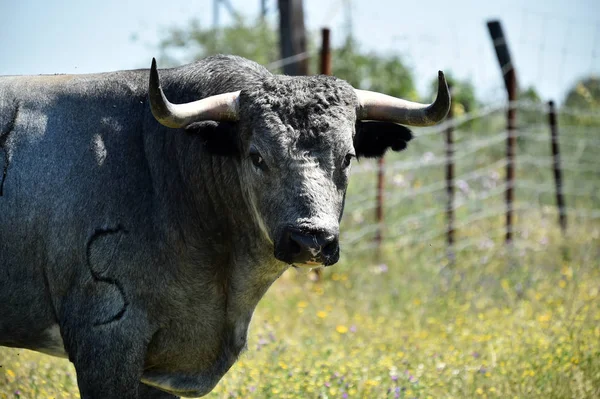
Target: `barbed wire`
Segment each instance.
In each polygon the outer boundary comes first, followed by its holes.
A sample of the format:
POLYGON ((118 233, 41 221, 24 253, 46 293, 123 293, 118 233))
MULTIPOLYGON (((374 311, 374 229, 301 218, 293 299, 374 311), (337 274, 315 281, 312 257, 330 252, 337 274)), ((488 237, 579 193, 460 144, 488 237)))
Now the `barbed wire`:
POLYGON ((276 70, 284 66, 305 60, 313 56, 317 52, 304 51, 306 52, 299 53, 270 63, 266 65, 266 68, 271 71, 276 70))
MULTIPOLYGON (((580 172, 598 172, 600 169, 600 165, 586 164, 579 162, 568 162, 564 160, 561 160, 560 165, 563 170, 575 171, 580 172)), ((548 168, 554 165, 554 160, 550 159, 540 159, 534 156, 526 155, 520 155, 516 162, 527 165, 531 165, 539 167, 548 168)))
MULTIPOLYGON (((422 244, 435 245, 437 239, 444 237, 449 230, 443 228, 424 231, 419 231, 419 234, 414 234, 414 229, 410 235, 403 231, 397 234, 392 234, 395 229, 389 227, 386 229, 387 235, 383 244, 388 248, 398 248, 422 244)), ((378 245, 374 240, 368 239, 369 234, 376 232, 378 225, 370 225, 363 229, 363 234, 357 235, 343 235, 341 241, 343 246, 351 246, 353 251, 360 251, 377 249, 378 245)), ((493 218, 503 217, 506 210, 506 206, 496 206, 487 209, 481 212, 475 213, 456 224, 454 228, 456 231, 460 231, 478 222, 493 218)), ((600 219, 600 210, 589 210, 570 207, 565 208, 567 215, 592 220, 600 219)), ((522 212, 527 211, 540 210, 539 206, 526 203, 516 203, 510 208, 514 211, 522 212)), ((489 239, 489 225, 485 224, 486 234, 480 237, 480 239, 489 239)), ((497 230, 506 233, 506 228, 500 223, 498 223, 497 230)), ((518 232, 523 231, 521 227, 512 228, 513 232, 518 232)), ((409 224, 408 220, 403 223, 409 224)), ((437 245, 443 246, 439 242, 437 245)))
MULTIPOLYGON (((438 181, 427 185, 416 188, 410 186, 403 192, 399 194, 391 190, 385 192, 386 205, 391 206, 396 205, 403 200, 409 198, 437 192, 445 190, 447 185, 446 181, 438 181)), ((487 177, 495 170, 506 166, 507 162, 504 158, 489 165, 455 177, 455 181, 469 182, 474 179, 482 177, 487 177)), ((364 210, 369 210, 375 208, 376 204, 373 202, 373 198, 371 194, 354 197, 346 204, 350 208, 360 206, 364 210), (369 202, 369 204, 362 206, 365 202, 369 202)))
MULTIPOLYGON (((537 129, 529 131, 521 131, 515 136, 524 140, 530 140, 538 142, 549 142, 549 130, 547 126, 539 125, 547 130, 547 131, 540 134, 537 129)), ((579 146, 582 141, 580 137, 575 140, 573 138, 573 130, 575 130, 575 126, 570 127, 568 126, 562 126, 558 129, 568 134, 560 139, 560 146, 579 146)), ((596 140, 588 136, 584 138, 585 145, 597 147, 600 147, 600 140, 596 140)), ((591 134, 600 132, 600 128, 595 128, 591 129, 585 129, 580 132, 585 136, 587 132, 591 134)))
MULTIPOLYGON (((517 151, 515 162, 518 171, 552 170, 556 163, 550 151, 550 128, 546 122, 550 109, 548 103, 521 100, 512 102, 501 101, 445 121, 434 127, 415 129, 416 143, 425 153, 404 157, 385 164, 385 175, 396 179, 381 193, 385 210, 400 208, 407 201, 427 201, 427 207, 410 207, 415 211, 396 214, 392 220, 368 223, 351 219, 363 220, 366 214, 374 215, 377 205, 374 176, 378 169, 377 163, 369 160, 363 161, 352 168, 352 179, 374 177, 372 185, 347 198, 346 213, 351 218, 341 237, 342 244, 351 246, 353 251, 375 250, 380 245, 388 249, 396 249, 414 245, 427 245, 436 262, 447 256, 445 236, 451 228, 456 232, 457 241, 451 249, 455 253, 476 247, 480 250, 497 250, 502 243, 507 230, 503 222, 508 209, 519 214, 527 214, 543 209, 545 201, 557 191, 553 181, 541 181, 518 175, 513 184, 502 179, 508 162, 504 156, 504 147, 508 133, 504 128, 492 131, 473 128, 473 123, 503 116, 510 109, 516 109, 520 119, 521 111, 530 119, 519 120, 515 138, 537 148, 534 154, 517 151), (432 182, 426 171, 442 171, 448 161, 448 151, 455 165, 467 164, 479 156, 484 165, 455 175, 453 181, 456 192, 454 202, 448 207, 446 193, 448 182, 440 176, 432 182), (504 195, 509 188, 516 190, 518 198, 529 198, 529 202, 517 201, 508 206, 504 201, 504 195), (449 147, 445 142, 445 133, 448 128, 455 131, 455 143, 449 147), (446 224, 445 216, 449 211, 455 213, 456 219, 452 228, 446 224), (379 244, 374 239, 377 232, 383 232, 383 241, 379 244), (478 232, 478 237, 472 237, 473 231, 478 232)), ((600 170, 600 164, 593 154, 593 148, 599 149, 598 128, 582 126, 572 119, 583 118, 600 122, 600 115, 593 111, 558 106, 555 111, 559 121, 560 143, 562 150, 560 167, 563 171, 576 174, 593 173, 600 170)), ((594 183, 581 186, 568 182, 562 184, 562 193, 569 199, 587 201, 585 207, 570 205, 562 210, 570 217, 584 218, 589 221, 600 219, 600 188, 594 183)), ((317 51, 308 51, 270 63, 266 68, 273 70, 314 56, 317 51)), ((546 74, 542 60, 546 50, 542 42, 538 58, 539 76, 546 74)), ((572 51, 564 42, 559 74, 565 71, 565 59, 572 51)), ((522 239, 518 247, 539 250, 543 245, 522 239)), ((509 230, 517 233, 521 230, 518 225, 509 230)), ((551 212, 555 217, 559 211, 555 209, 551 212)))
MULTIPOLYGON (((539 184, 533 181, 517 181, 512 184, 504 182, 495 187, 475 196, 459 198, 450 209, 456 211, 471 204, 480 203, 484 200, 491 198, 498 197, 505 192, 508 187, 520 188, 530 190, 535 193, 555 193, 555 186, 549 185, 539 184)), ((422 225, 428 219, 434 218, 444 214, 449 210, 441 203, 440 206, 407 216, 385 226, 387 233, 397 230, 404 230, 400 228, 409 225, 422 225)), ((353 243, 376 231, 380 226, 372 224, 345 234, 344 238, 348 243, 353 243)), ((597 193, 592 193, 586 190, 576 189, 563 189, 563 194, 573 197, 588 197, 593 194, 600 199, 600 186, 597 193)), ((574 214, 587 216, 591 218, 598 218, 600 215, 600 210, 596 211, 589 211, 584 209, 574 208, 566 208, 566 211, 574 214)), ((505 204, 492 208, 492 215, 498 216, 504 214, 508 208, 505 204)), ((528 209, 537 209, 538 205, 522 204, 511 208, 513 210, 521 210, 523 206, 528 206, 528 209)), ((399 204, 405 196, 399 196, 394 203, 386 203, 387 206, 394 206, 399 204)), ((461 222, 469 224, 474 220, 466 219, 461 222)), ((438 234, 444 234, 449 230, 440 230, 438 234)), ((361 211, 369 210, 374 207, 361 208, 361 211)), ((390 234, 390 239, 394 236, 390 234)), ((488 208, 487 212, 491 212, 488 208)))

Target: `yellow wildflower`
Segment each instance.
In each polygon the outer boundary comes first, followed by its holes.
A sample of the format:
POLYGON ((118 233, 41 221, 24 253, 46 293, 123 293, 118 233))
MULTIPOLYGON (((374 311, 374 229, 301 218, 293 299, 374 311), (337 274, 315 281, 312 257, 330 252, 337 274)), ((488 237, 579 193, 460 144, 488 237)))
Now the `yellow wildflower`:
POLYGON ((346 326, 342 325, 337 325, 336 327, 336 331, 341 334, 344 334, 348 332, 348 328, 346 326))
POLYGON ((538 316, 538 321, 541 322, 546 322, 550 321, 551 317, 549 314, 545 314, 538 316))
POLYGON ((565 288, 566 286, 566 281, 562 279, 559 282, 560 289, 561 288, 565 288))

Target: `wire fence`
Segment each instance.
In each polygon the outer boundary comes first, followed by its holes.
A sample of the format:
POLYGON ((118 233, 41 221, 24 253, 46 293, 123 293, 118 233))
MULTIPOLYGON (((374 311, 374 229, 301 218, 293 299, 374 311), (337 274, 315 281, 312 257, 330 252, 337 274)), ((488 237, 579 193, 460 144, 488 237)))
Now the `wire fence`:
POLYGON ((600 115, 580 110, 562 109, 557 111, 560 152, 560 159, 553 154, 551 128, 548 122, 549 105, 517 102, 510 104, 501 104, 416 132, 416 139, 401 153, 387 153, 384 167, 385 187, 379 197, 376 188, 378 165, 377 160, 362 160, 353 167, 341 239, 344 250, 351 253, 388 251, 392 253, 419 246, 426 248, 423 254, 435 263, 449 263, 466 251, 491 251, 506 247, 504 236, 506 231, 505 214, 509 208, 515 215, 516 222, 509 228, 513 236, 512 245, 516 248, 541 251, 548 244, 550 236, 560 236, 559 211, 556 203, 557 185, 553 173, 556 166, 563 174, 560 190, 566 203, 562 210, 572 228, 562 234, 600 234, 600 115), (505 180, 507 132, 505 128, 505 111, 510 106, 514 107, 519 115, 515 154, 516 174, 512 183, 505 180), (449 149, 456 172, 452 181, 448 181, 444 173, 449 149), (453 127, 455 141, 450 147, 446 144, 445 133, 449 126, 453 127), (504 195, 510 186, 514 191, 515 200, 508 205, 504 195), (375 215, 379 205, 384 208, 384 219, 379 223, 375 215), (448 202, 448 184, 454 187, 456 197, 448 202), (452 245, 448 244, 447 235, 452 229, 456 237, 452 245), (454 223, 450 224, 447 216, 450 209, 454 213, 454 223), (589 125, 577 123, 583 116, 589 125))
MULTIPOLYGON (((374 160, 363 160, 353 167, 351 183, 346 202, 346 215, 343 221, 341 242, 347 253, 368 253, 380 260, 383 251, 394 254, 410 247, 424 247, 423 253, 436 263, 442 260, 449 264, 466 251, 525 250, 543 250, 550 236, 567 236, 567 219, 575 228, 570 229, 572 234, 600 234, 600 161, 597 155, 600 150, 600 115, 586 110, 564 107, 556 111, 553 103, 516 101, 516 77, 509 76, 514 70, 510 57, 506 58, 498 48, 507 45, 504 35, 491 29, 500 23, 490 22, 490 31, 510 101, 504 101, 452 118, 434 127, 420 129, 408 149, 400 154, 387 154, 385 163, 374 160)), ((277 69, 284 65, 315 56, 316 51, 298 54, 268 65, 268 69, 277 69)), ((323 40, 321 57, 330 50, 323 40)), ((321 73, 331 74, 322 67, 321 73)))

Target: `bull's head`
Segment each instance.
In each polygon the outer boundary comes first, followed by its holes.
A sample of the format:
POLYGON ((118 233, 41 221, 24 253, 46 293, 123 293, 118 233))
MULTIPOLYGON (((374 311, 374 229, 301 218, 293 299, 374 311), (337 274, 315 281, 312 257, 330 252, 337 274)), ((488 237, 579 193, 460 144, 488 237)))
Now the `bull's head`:
POLYGON ((188 128, 201 121, 217 121, 230 126, 229 131, 221 133, 233 139, 220 141, 230 148, 218 151, 234 155, 238 158, 247 201, 251 206, 257 222, 274 247, 274 254, 277 259, 290 264, 315 266, 335 264, 339 257, 338 235, 351 160, 355 157, 381 157, 388 148, 400 151, 412 137, 410 130, 400 124, 423 126, 433 125, 445 118, 450 106, 450 96, 443 73, 439 72, 438 98, 430 105, 419 104, 378 93, 354 89, 344 81, 328 76, 301 77, 271 76, 253 89, 217 95, 186 104, 173 104, 168 101, 160 86, 156 64, 153 59, 149 90, 152 113, 161 124, 174 128, 188 128))

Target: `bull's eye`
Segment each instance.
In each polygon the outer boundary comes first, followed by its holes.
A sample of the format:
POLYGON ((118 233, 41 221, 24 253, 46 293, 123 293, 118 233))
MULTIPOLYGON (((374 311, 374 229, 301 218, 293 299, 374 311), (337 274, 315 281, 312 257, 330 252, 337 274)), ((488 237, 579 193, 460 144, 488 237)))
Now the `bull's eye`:
POLYGON ((344 161, 342 165, 343 169, 345 169, 349 167, 352 159, 353 157, 354 159, 355 155, 351 153, 348 153, 345 157, 344 161))
POLYGON ((265 163, 263 158, 257 150, 252 149, 249 154, 249 155, 254 166, 259 169, 264 170, 266 167, 265 163))

